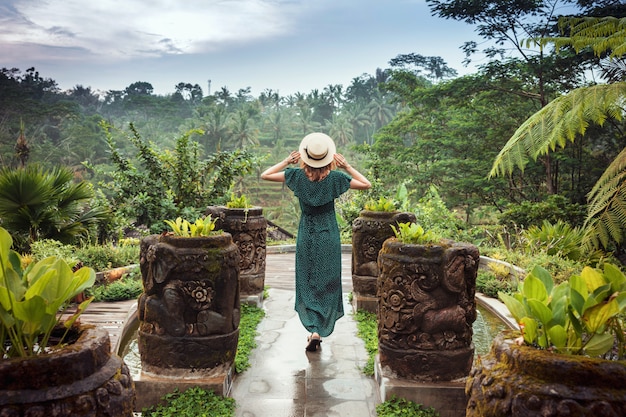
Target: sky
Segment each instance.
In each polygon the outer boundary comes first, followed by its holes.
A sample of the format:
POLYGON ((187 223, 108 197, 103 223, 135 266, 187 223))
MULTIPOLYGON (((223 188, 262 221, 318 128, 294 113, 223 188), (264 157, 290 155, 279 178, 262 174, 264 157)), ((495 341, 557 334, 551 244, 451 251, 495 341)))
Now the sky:
POLYGON ((464 67, 461 46, 466 41, 480 41, 474 27, 461 22, 432 17, 425 0, 89 0, 0 0, 0 68, 36 69, 41 77, 54 79, 62 91, 80 85, 99 92, 123 89, 136 81, 149 82, 154 88, 154 94, 172 94, 179 82, 201 85, 205 96, 225 87, 233 93, 249 86, 254 97, 267 89, 284 96, 338 84, 348 87, 354 78, 389 67, 389 60, 401 54, 415 54, 440 57, 461 75, 474 72, 476 67, 464 67))

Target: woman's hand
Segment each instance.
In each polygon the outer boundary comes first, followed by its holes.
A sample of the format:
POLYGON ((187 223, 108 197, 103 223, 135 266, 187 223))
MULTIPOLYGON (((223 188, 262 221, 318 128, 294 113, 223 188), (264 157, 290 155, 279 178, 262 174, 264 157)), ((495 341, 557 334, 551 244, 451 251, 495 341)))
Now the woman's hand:
POLYGON ((297 151, 292 151, 289 156, 282 162, 285 162, 287 165, 292 164, 297 164, 300 158, 300 153, 297 151))
POLYGON ((336 153, 334 156, 335 164, 336 162, 337 167, 341 168, 346 169, 350 166, 347 161, 345 157, 343 155, 336 153))

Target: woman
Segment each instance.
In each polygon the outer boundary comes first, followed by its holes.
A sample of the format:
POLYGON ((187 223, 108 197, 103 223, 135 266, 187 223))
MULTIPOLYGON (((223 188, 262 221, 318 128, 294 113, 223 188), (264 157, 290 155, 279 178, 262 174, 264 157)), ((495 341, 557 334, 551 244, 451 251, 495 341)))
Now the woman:
POLYGON ((295 308, 303 325, 311 334, 307 340, 306 351, 316 351, 323 337, 330 335, 337 320, 344 315, 341 282, 341 247, 339 231, 335 214, 334 200, 349 189, 368 189, 372 185, 364 176, 351 166, 341 154, 337 154, 335 144, 330 137, 322 133, 313 133, 304 137, 299 147, 299 151, 294 151, 284 160, 269 168, 260 175, 262 179, 271 181, 284 182, 299 200, 301 214, 296 243, 296 293, 295 308), (297 164, 300 160, 300 168, 289 168, 289 164, 297 164), (335 166, 344 169, 347 173, 334 170, 335 166))

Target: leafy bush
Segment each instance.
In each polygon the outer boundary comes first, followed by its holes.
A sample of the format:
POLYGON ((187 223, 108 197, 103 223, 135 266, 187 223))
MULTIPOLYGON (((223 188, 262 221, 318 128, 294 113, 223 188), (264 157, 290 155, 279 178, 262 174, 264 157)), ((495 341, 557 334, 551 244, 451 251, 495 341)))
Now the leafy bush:
POLYGON ((368 359, 367 363, 363 369, 363 374, 370 376, 374 376, 375 357, 378 352, 377 321, 375 313, 370 312, 363 310, 358 310, 356 313, 355 318, 357 322, 357 334, 365 343, 365 348, 368 353, 368 359))
POLYGON ((135 271, 125 275, 120 279, 110 283, 93 286, 87 293, 94 296, 94 300, 100 302, 104 301, 109 302, 137 299, 143 291, 143 287, 139 272, 135 271))
POLYGON ((581 226, 586 218, 586 211, 585 207, 578 204, 571 203, 564 197, 560 195, 551 195, 541 202, 525 201, 519 204, 510 204, 500 218, 500 224, 511 227, 518 226, 525 228, 532 226, 541 226, 544 220, 554 223, 560 220, 574 226, 581 226))
POLYGON ((431 231, 425 231, 423 227, 416 223, 402 222, 397 224, 397 227, 391 225, 396 238, 401 242, 407 244, 426 244, 438 242, 441 239, 431 231))
POLYGON ((548 271, 540 267, 535 267, 519 286, 519 290, 511 296, 500 292, 500 297, 520 326, 520 342, 543 349, 557 350, 557 352, 577 355, 600 356, 616 348, 618 359, 624 359, 626 348, 624 340, 624 326, 621 316, 626 310, 626 275, 616 266, 607 263, 601 268, 584 267, 580 274, 572 275, 568 280, 557 285, 548 271))
POLYGON ((162 400, 165 404, 150 407, 142 410, 143 417, 174 417, 183 416, 206 417, 231 417, 235 416, 236 401, 232 398, 219 396, 212 391, 207 391, 199 387, 194 387, 182 392, 177 389, 173 392, 165 395, 162 400))
POLYGON ((376 406, 376 412, 378 417, 393 417, 397 416, 410 417, 439 417, 439 413, 434 408, 430 407, 426 408, 422 405, 403 398, 392 396, 392 398, 376 406))
POLYGON ((255 339, 257 333, 256 328, 265 315, 265 313, 263 309, 247 304, 241 304, 242 313, 239 328, 240 332, 235 360, 235 370, 237 373, 241 373, 250 367, 249 358, 250 353, 257 345, 255 339))
POLYGON ((582 255, 581 250, 584 231, 577 227, 573 227, 566 223, 560 220, 553 224, 545 219, 540 226, 532 225, 523 233, 526 241, 526 249, 532 253, 544 252, 549 255, 553 255, 575 260, 579 260, 582 255))
POLYGON ((479 271, 476 280, 476 290, 484 294, 489 297, 497 299, 500 292, 510 294, 516 289, 517 283, 513 283, 505 279, 501 279, 491 272, 483 271, 479 271))
POLYGON ((35 261, 43 259, 50 256, 54 256, 62 258, 72 265, 79 262, 97 271, 104 271, 113 268, 135 264, 139 262, 139 244, 126 244, 117 246, 109 245, 90 245, 79 247, 63 244, 55 240, 44 239, 33 243, 31 247, 31 255, 35 261))

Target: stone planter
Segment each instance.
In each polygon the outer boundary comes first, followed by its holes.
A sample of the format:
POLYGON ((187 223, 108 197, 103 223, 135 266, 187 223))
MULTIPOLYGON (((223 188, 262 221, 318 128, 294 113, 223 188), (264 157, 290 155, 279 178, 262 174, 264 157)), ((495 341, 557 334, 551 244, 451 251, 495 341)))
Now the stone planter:
POLYGON ((240 314, 239 285, 239 252, 229 233, 206 237, 176 237, 165 235, 154 235, 144 238, 141 243, 140 260, 144 292, 140 297, 138 307, 139 326, 138 335, 138 345, 142 366, 142 373, 149 375, 194 378, 223 377, 229 373, 233 365, 238 342, 240 314))
POLYGON ((475 283, 480 253, 474 245, 450 242, 439 245, 423 245, 403 244, 395 238, 385 240, 378 259, 380 273, 378 281, 378 321, 379 363, 385 376, 416 381, 450 381, 467 376, 472 366, 474 352, 472 323, 476 320, 475 283))
POLYGON ((415 214, 406 212, 387 212, 362 210, 357 219, 353 220, 352 229, 352 267, 353 303, 356 309, 376 312, 378 302, 376 297, 377 285, 379 270, 377 262, 379 252, 385 240, 394 236, 393 229, 389 226, 401 223, 416 221, 415 214))
POLYGON ((468 417, 479 416, 483 417, 508 416, 516 417, 535 416, 617 417, 626 415, 626 364, 622 361, 612 361, 573 355, 563 355, 514 344, 512 332, 503 332, 494 339, 490 353, 477 360, 466 383, 468 402, 466 413, 468 417))
POLYGON ((239 277, 240 285, 240 296, 242 300, 250 300, 259 305, 262 300, 265 282, 267 222, 263 215, 262 207, 240 208, 229 208, 222 206, 212 206, 207 210, 211 215, 218 218, 217 227, 231 234, 233 241, 240 250, 240 273, 239 277))
POLYGON ((27 358, 0 359, 0 416, 97 416, 125 416, 132 417, 135 400, 135 389, 129 370, 120 357, 111 353, 110 339, 106 330, 83 325, 75 342, 55 352, 27 358))

